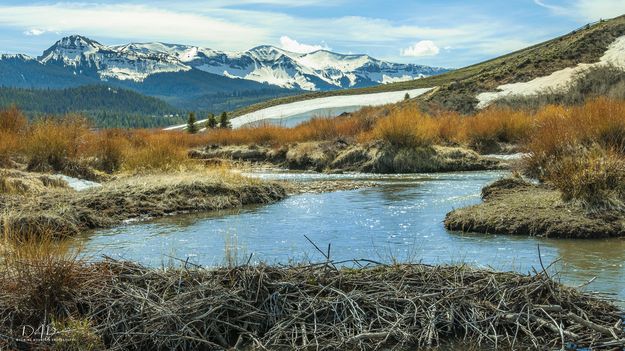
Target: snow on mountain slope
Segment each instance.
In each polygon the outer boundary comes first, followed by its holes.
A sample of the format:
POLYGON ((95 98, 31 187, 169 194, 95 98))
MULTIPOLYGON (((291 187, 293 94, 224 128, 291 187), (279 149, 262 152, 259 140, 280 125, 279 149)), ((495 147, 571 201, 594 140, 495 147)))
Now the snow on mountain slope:
POLYGON ((146 50, 145 52, 130 50, 124 51, 114 47, 109 47, 87 38, 75 35, 61 39, 43 53, 38 59, 42 64, 55 63, 75 68, 76 73, 83 73, 87 71, 95 71, 102 80, 113 78, 121 80, 131 80, 140 82, 150 75, 155 73, 187 71, 192 69, 170 55, 146 50))
MULTIPOLYGON (((237 128, 253 123, 260 122, 267 120, 284 119, 323 109, 333 109, 348 108, 370 106, 378 106, 386 104, 399 102, 403 100, 407 94, 412 97, 417 97, 431 90, 432 88, 416 89, 379 93, 335 96, 325 97, 301 101, 269 107, 236 117, 230 120, 232 127, 237 128)), ((186 124, 165 128, 165 130, 185 130, 186 124)), ((203 123, 207 120, 201 120, 197 123, 203 123)), ((310 118, 315 117, 311 114, 310 118)))
POLYGON ((409 64, 396 64, 374 59, 367 55, 344 55, 322 50, 306 54, 295 53, 267 45, 259 46, 244 52, 236 53, 219 51, 195 46, 159 43, 134 43, 113 48, 125 53, 159 54, 173 56, 182 63, 196 69, 233 78, 241 78, 275 85, 286 88, 297 88, 307 90, 323 90, 376 85, 419 78, 445 72, 445 69, 409 64))
POLYGON ((6 60, 10 59, 28 61, 32 61, 36 59, 32 57, 24 54, 0 54, 0 60, 6 60))
POLYGON ((319 50, 311 53, 299 55, 296 54, 295 60, 302 65, 317 70, 333 69, 346 72, 351 72, 363 66, 367 63, 374 60, 367 55, 343 55, 323 50, 319 50))
POLYGON ((601 58, 599 62, 589 64, 587 63, 581 63, 574 67, 570 67, 554 72, 547 76, 539 77, 527 82, 523 82, 501 85, 496 92, 486 92, 482 93, 477 96, 479 102, 477 108, 485 108, 496 100, 510 96, 529 96, 538 94, 549 91, 561 91, 568 88, 575 80, 581 74, 593 67, 604 66, 611 66, 625 70, 625 35, 616 39, 609 47, 601 58))
POLYGON ((113 79, 141 82, 151 75, 158 73, 188 71, 195 69, 231 78, 238 78, 275 85, 284 88, 316 91, 369 86, 419 78, 445 72, 445 69, 411 64, 398 64, 377 60, 367 55, 344 55, 322 50, 305 54, 295 53, 271 46, 265 45, 256 47, 244 52, 224 52, 196 46, 164 43, 133 43, 122 45, 108 46, 80 35, 74 35, 60 39, 37 59, 42 64, 54 64, 71 68, 75 73, 98 77, 102 80, 113 79))

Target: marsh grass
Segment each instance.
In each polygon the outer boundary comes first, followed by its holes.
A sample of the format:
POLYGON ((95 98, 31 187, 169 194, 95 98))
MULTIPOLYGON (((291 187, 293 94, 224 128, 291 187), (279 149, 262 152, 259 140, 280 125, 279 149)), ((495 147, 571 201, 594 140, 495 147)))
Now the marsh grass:
POLYGON ((191 162, 187 155, 188 149, 186 146, 178 142, 165 133, 146 134, 142 138, 132 137, 131 146, 124 151, 122 169, 126 171, 171 171, 179 169, 187 163, 191 162))
POLYGON ((44 237, 48 235, 55 235, 61 238, 72 237, 88 229, 102 228, 118 225, 127 220, 142 220, 184 213, 203 212, 225 209, 238 208, 244 205, 271 203, 286 197, 286 189, 281 184, 252 179, 233 172, 226 167, 199 167, 194 170, 189 169, 178 172, 166 172, 134 175, 121 173, 116 180, 108 182, 99 187, 78 192, 66 189, 49 190, 33 196, 25 196, 0 198, 6 210, 0 213, 0 228, 8 229, 15 235, 22 234, 29 237, 38 233, 44 237))
POLYGON ((565 201, 577 201, 590 211, 598 211, 608 209, 623 210, 623 191, 625 184, 623 156, 625 152, 625 101, 598 98, 587 102, 582 105, 568 107, 549 105, 539 110, 535 116, 536 121, 531 133, 524 143, 531 156, 525 160, 524 170, 526 174, 553 184, 560 190, 565 201))
POLYGON ((46 117, 29 124, 18 109, 12 108, 0 111, 0 167, 11 167, 16 160, 25 163, 30 171, 56 172, 98 181, 97 171, 108 173, 129 172, 140 172, 144 173, 166 171, 172 171, 186 167, 194 163, 187 155, 189 149, 208 144, 208 139, 205 134, 190 135, 182 132, 167 132, 159 130, 93 130, 85 118, 74 114, 58 117, 46 117))
POLYGON ((67 183, 62 179, 42 174, 30 173, 14 170, 0 169, 0 194, 35 196, 47 190, 54 189, 67 189, 67 183))
POLYGON ((27 125, 27 121, 24 115, 14 106, 0 111, 0 167, 5 167, 11 165, 11 159, 22 151, 20 140, 24 135, 27 125))
POLYGON ((3 227, 0 242, 0 305, 13 304, 18 312, 11 317, 19 326, 28 325, 36 326, 51 323, 53 317, 60 318, 69 318, 78 308, 72 303, 78 290, 91 279, 81 267, 85 263, 78 257, 80 249, 71 243, 57 240, 54 233, 33 233, 29 235, 13 233, 8 227, 3 227))
POLYGON ((607 210, 616 210, 621 211, 625 210, 625 161, 622 155, 613 152, 595 148, 591 150, 581 152, 563 157, 550 167, 549 180, 561 191, 563 200, 578 202, 586 209, 592 212, 601 212, 607 210))
POLYGON ((409 109, 402 109, 393 113, 387 117, 377 121, 371 132, 372 139, 379 139, 387 141, 391 144, 398 147, 407 147, 412 148, 419 147, 430 146, 438 142, 438 124, 435 118, 425 115, 413 107, 409 109))
POLYGON ((63 171, 69 160, 75 160, 82 156, 84 145, 84 137, 89 131, 87 121, 76 115, 69 115, 62 119, 57 119, 47 118, 39 121, 32 125, 28 133, 26 140, 25 152, 28 159, 28 169, 35 171, 63 171))
POLYGON ((104 348, 103 340, 97 335, 92 320, 78 317, 83 309, 75 302, 84 288, 105 277, 86 267, 87 258, 81 256, 82 247, 76 242, 58 239, 57 233, 50 232, 25 234, 12 232, 8 227, 4 227, 1 232, 0 245, 0 306, 13 305, 16 311, 11 315, 3 315, 0 322, 6 325, 7 318, 11 318, 12 331, 16 336, 23 332, 24 328, 28 329, 26 337, 52 339, 49 343, 35 342, 40 345, 46 345, 46 349, 57 350, 100 350, 104 348))

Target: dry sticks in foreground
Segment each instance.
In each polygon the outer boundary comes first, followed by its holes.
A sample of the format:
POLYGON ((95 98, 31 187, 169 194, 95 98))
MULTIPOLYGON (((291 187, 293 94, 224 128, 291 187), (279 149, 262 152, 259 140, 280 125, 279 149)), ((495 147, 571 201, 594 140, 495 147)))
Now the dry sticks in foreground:
MULTIPOLYGON (((305 266, 277 267, 262 265, 210 270, 186 265, 182 268, 154 269, 131 263, 108 259, 103 262, 75 267, 82 282, 63 295, 46 297, 54 306, 29 306, 30 301, 42 301, 34 296, 25 296, 19 292, 3 290, 0 297, 1 335, 14 335, 15 329, 26 323, 41 323, 44 313, 54 313, 53 320, 83 320, 101 345, 114 350, 181 350, 244 349, 289 349, 354 350, 418 348, 433 347, 451 342, 492 347, 550 349, 573 348, 590 346, 594 349, 622 350, 625 342, 621 311, 614 305, 555 282, 542 272, 531 276, 476 269, 468 266, 432 266, 420 264, 377 265, 355 269, 335 269, 336 262, 305 266)), ((43 279, 30 294, 36 294, 51 288, 43 279)), ((38 346, 34 344, 15 343, 8 338, 10 346, 38 346)))

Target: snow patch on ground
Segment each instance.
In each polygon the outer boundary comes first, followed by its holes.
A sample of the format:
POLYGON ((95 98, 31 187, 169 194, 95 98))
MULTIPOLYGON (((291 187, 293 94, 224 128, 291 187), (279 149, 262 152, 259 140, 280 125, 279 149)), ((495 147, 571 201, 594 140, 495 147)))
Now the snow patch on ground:
POLYGON ((102 185, 99 183, 90 181, 71 177, 62 174, 58 174, 53 176, 64 181, 68 184, 68 186, 77 191, 80 191, 96 187, 100 187, 102 185))
POLYGON ((500 91, 480 93, 477 97, 479 101, 477 107, 482 108, 486 107, 496 100, 510 96, 529 96, 538 94, 547 91, 561 91, 570 86, 578 76, 593 67, 611 65, 625 70, 625 35, 615 40, 601 58, 599 62, 590 64, 586 63, 581 63, 576 66, 557 71, 547 76, 540 77, 527 82, 515 83, 502 85, 497 88, 500 91))
MULTIPOLYGON (((271 120, 288 118, 316 110, 330 108, 336 108, 356 106, 378 106, 402 101, 407 93, 412 99, 431 90, 432 88, 417 89, 379 93, 326 97, 284 104, 267 108, 253 112, 231 119, 230 121, 233 128, 238 128, 245 125, 271 119, 271 120)), ((186 124, 166 128, 165 130, 181 130, 186 128, 186 124)), ((207 120, 201 120, 200 124, 207 120)))

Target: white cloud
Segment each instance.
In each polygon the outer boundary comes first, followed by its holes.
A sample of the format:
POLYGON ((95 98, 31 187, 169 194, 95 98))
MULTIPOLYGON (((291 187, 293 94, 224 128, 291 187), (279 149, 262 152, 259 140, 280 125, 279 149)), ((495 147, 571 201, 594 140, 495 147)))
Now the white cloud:
POLYGON ((24 35, 31 36, 38 36, 43 34, 47 32, 46 31, 41 29, 34 28, 26 31, 24 31, 24 35))
POLYGON ((307 53, 316 51, 321 50, 331 50, 331 48, 326 45, 311 45, 300 43, 298 41, 287 36, 280 36, 280 45, 282 49, 293 52, 300 53, 307 53))
POLYGON ((439 54, 440 50, 433 41, 429 40, 422 40, 411 46, 405 49, 402 49, 400 53, 403 56, 416 57, 431 56, 435 56, 439 54))

